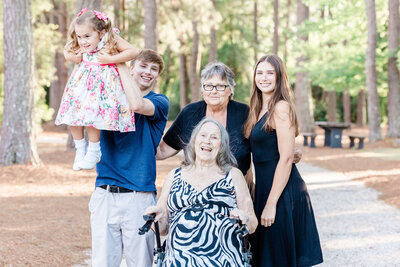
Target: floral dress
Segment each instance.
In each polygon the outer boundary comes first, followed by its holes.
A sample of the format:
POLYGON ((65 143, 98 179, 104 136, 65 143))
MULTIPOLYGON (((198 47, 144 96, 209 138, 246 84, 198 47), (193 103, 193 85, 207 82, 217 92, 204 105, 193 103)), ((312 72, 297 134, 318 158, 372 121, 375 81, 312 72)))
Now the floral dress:
POLYGON ((89 126, 101 130, 108 130, 124 132, 135 131, 135 122, 134 113, 130 110, 126 95, 122 86, 121 79, 117 68, 115 64, 100 64, 97 59, 97 54, 101 48, 98 48, 95 52, 83 54, 82 60, 76 68, 68 81, 60 106, 55 123, 56 125, 65 124, 72 126, 89 126))
POLYGON ((181 168, 178 168, 175 173, 174 178, 168 198, 167 202, 169 217, 169 233, 167 239, 166 253, 163 265, 165 267, 180 266, 184 267, 225 266, 244 266, 241 252, 242 246, 240 239, 236 233, 237 227, 229 218, 231 210, 237 208, 236 195, 230 172, 227 173, 225 177, 214 183, 199 192, 188 183, 181 178, 181 168))

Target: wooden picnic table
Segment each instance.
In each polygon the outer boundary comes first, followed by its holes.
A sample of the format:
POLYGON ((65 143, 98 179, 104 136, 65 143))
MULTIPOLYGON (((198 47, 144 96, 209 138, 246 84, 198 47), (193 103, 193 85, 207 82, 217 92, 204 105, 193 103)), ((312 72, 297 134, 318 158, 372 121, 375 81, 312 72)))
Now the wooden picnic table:
POLYGON ((338 122, 334 122, 318 121, 314 123, 323 129, 325 133, 325 137, 324 146, 329 146, 333 148, 342 148, 342 132, 344 129, 348 129, 351 125, 350 123, 338 122))

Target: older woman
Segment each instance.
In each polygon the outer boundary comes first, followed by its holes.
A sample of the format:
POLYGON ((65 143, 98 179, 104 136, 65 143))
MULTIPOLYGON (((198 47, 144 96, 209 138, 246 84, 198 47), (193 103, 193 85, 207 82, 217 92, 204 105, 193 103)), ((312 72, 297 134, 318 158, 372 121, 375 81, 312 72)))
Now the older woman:
MULTIPOLYGON (((156 159, 165 159, 178 153, 188 142, 194 128, 205 117, 214 119, 226 128, 230 138, 230 145, 233 154, 237 161, 238 167, 244 175, 248 174, 246 177, 250 188, 252 188, 252 179, 251 172, 248 172, 251 160, 249 140, 243 135, 244 125, 249 115, 249 107, 245 104, 233 100, 234 90, 236 84, 234 80, 234 75, 230 68, 223 63, 219 62, 212 62, 205 66, 201 73, 201 80, 202 86, 201 91, 204 100, 187 105, 179 114, 161 141, 157 150, 156 159)), ((294 155, 294 162, 297 163, 301 157, 301 152, 296 151, 294 155)))
POLYGON ((164 184, 161 195, 156 206, 150 207, 146 210, 146 214, 156 213, 155 220, 160 222, 161 233, 168 230, 166 257, 164 261, 164 266, 243 266, 243 260, 241 256, 241 243, 235 231, 237 228, 228 217, 239 217, 243 223, 247 224, 250 234, 257 228, 257 220, 254 212, 251 198, 241 171, 234 167, 236 161, 229 147, 229 135, 223 126, 215 120, 207 118, 201 121, 194 129, 185 151, 185 158, 182 168, 178 168, 170 172, 164 184))
POLYGON ((243 126, 248 116, 249 108, 246 104, 240 103, 233 100, 235 82, 233 72, 224 64, 220 62, 214 62, 209 64, 201 71, 202 94, 204 100, 187 105, 180 113, 161 141, 156 155, 157 159, 164 159, 174 155, 183 148, 188 141, 194 128, 204 117, 213 118, 226 128, 230 138, 230 146, 234 156, 238 163, 238 167, 245 175, 250 166, 250 150, 249 141, 243 136, 243 126))

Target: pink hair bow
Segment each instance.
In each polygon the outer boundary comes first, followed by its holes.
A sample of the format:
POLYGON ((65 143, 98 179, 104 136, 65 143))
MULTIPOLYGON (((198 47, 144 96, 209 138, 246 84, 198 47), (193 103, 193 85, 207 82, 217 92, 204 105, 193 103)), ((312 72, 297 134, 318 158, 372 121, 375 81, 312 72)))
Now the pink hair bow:
POLYGON ((84 13, 89 11, 85 8, 81 8, 83 9, 80 11, 81 12, 77 14, 77 18, 78 17, 80 16, 84 13))
POLYGON ((93 12, 98 19, 101 20, 106 21, 108 18, 104 13, 94 10, 93 11, 93 12))

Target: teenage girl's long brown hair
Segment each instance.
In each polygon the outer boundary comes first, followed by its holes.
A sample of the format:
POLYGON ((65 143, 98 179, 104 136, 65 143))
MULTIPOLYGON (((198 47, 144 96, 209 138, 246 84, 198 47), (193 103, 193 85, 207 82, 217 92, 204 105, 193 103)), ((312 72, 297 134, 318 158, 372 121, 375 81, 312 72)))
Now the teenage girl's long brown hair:
POLYGON ((89 23, 93 29, 100 34, 105 29, 106 42, 106 46, 109 51, 109 53, 114 54, 118 53, 117 46, 117 42, 115 34, 113 31, 112 24, 110 18, 106 20, 98 19, 94 13, 94 12, 89 10, 74 18, 74 19, 71 23, 69 28, 68 35, 69 40, 65 47, 65 49, 69 52, 75 53, 79 48, 79 45, 75 30, 75 25, 81 25, 85 23, 89 23))
POLYGON ((287 102, 290 108, 289 112, 289 116, 291 123, 295 128, 295 135, 297 136, 299 132, 298 131, 299 125, 293 101, 290 85, 285 67, 281 59, 277 55, 265 55, 258 60, 254 70, 252 87, 250 99, 250 110, 249 115, 244 127, 244 134, 246 138, 249 138, 251 132, 258 120, 263 104, 262 92, 257 86, 255 82, 256 71, 258 66, 261 62, 268 62, 273 66, 276 76, 276 85, 268 104, 268 113, 264 124, 262 128, 266 131, 271 131, 272 129, 271 124, 275 109, 277 103, 282 100, 287 102))

